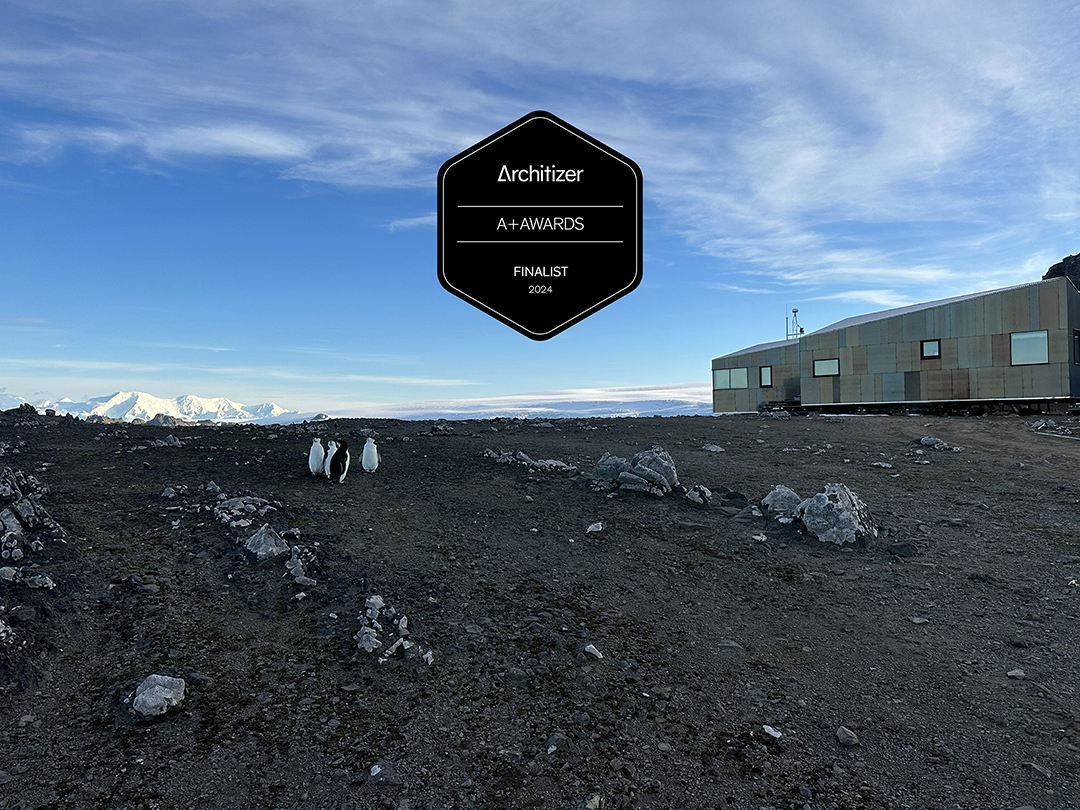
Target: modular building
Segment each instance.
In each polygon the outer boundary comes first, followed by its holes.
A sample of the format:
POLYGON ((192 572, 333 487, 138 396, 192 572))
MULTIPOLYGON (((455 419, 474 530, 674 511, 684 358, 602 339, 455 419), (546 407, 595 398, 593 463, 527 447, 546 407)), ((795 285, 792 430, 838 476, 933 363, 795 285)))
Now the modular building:
POLYGON ((827 406, 900 405, 948 402, 1014 401, 1031 402, 1080 399, 1080 293, 1065 275, 1043 281, 888 310, 846 319, 798 338, 753 346, 712 360, 713 412, 750 412, 776 405, 827 406))

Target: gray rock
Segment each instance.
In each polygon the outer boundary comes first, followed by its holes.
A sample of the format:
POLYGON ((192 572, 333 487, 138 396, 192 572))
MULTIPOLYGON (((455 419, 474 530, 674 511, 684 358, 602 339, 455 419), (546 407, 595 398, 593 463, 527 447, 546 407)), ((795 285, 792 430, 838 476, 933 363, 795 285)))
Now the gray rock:
POLYGON ((594 480, 612 482, 616 481, 621 473, 625 472, 629 472, 630 466, 626 459, 605 452, 589 476, 594 480))
POLYGON ((856 733, 844 726, 840 726, 836 732, 837 740, 843 745, 849 747, 860 744, 856 733))
POLYGON ((823 493, 819 493, 799 504, 797 514, 807 529, 821 541, 839 545, 854 544, 866 546, 878 535, 870 510, 845 484, 828 483, 823 493))
POLYGON ((278 533, 268 524, 264 524, 259 530, 246 541, 245 548, 254 554, 260 562, 290 552, 290 547, 278 533))
POLYGON ((167 499, 173 499, 177 497, 177 494, 174 488, 170 487, 166 487, 161 494, 160 498, 167 499))
POLYGON ((571 745, 571 741, 569 737, 563 733, 558 731, 550 735, 543 745, 544 751, 550 755, 560 750, 567 750, 571 745))
POLYGON ((712 501, 712 492, 703 485, 697 484, 689 490, 688 490, 685 497, 692 502, 698 505, 706 508, 710 506, 712 501))
POLYGON ((403 779, 391 763, 383 759, 379 759, 369 770, 369 781, 374 784, 387 785, 399 785, 403 784, 403 779))
POLYGON ((796 492, 783 485, 778 485, 763 498, 762 503, 768 513, 774 517, 794 517, 802 501, 796 492))
POLYGON ((132 703, 132 707, 136 712, 145 717, 157 716, 163 714, 172 709, 180 706, 184 699, 186 683, 182 678, 175 678, 158 674, 147 676, 136 689, 132 703))

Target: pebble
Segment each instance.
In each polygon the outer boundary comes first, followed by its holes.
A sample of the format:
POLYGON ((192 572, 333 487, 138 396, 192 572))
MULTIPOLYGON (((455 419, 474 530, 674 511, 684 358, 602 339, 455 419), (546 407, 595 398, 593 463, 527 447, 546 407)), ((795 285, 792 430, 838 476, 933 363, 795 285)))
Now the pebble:
POLYGON ((838 740, 842 745, 850 747, 860 744, 856 733, 844 726, 840 726, 837 730, 836 735, 838 740))
POLYGON ((1017 679, 1022 679, 1026 678, 1026 674, 1022 668, 1017 668, 1012 670, 1007 673, 1007 677, 1017 679))
POLYGON ((666 753, 672 751, 672 747, 669 743, 665 742, 660 742, 657 746, 658 750, 666 753))

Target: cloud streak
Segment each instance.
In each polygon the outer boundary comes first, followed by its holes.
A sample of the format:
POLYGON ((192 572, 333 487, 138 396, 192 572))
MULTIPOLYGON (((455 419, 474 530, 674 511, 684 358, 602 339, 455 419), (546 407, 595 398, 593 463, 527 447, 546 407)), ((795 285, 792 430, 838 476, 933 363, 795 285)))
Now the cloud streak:
MULTIPOLYGON (((1044 238, 1080 222, 1080 142, 1074 124, 1080 113, 1074 7, 1005 2, 770 2, 750 5, 689 2, 675 8, 644 2, 524 2, 512 8, 484 0, 390 4, 322 0, 297 4, 186 1, 163 5, 90 6, 73 2, 12 2, 16 24, 0 35, 0 94, 33 105, 12 116, 0 145, 9 161, 50 161, 70 149, 84 149, 136 166, 232 158, 274 165, 284 178, 352 187, 430 188, 440 162, 531 109, 547 107, 639 161, 666 226, 730 272, 754 273, 781 287, 849 283, 857 293, 883 272, 908 287, 971 285, 986 256, 917 237, 917 223, 935 223, 942 232, 962 227, 989 243, 1017 222, 1036 223, 1009 245, 1006 261, 1022 262, 1044 238), (900 222, 912 230, 901 245, 884 245, 879 227, 900 222)), ((427 215, 391 221, 390 231, 432 225, 427 215)))

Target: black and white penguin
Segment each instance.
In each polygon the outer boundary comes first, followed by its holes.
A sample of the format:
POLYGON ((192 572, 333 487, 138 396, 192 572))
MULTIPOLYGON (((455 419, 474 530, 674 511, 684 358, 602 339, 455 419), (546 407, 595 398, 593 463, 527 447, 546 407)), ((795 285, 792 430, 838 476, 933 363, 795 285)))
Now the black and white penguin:
POLYGON ((325 467, 325 451, 321 443, 321 439, 317 438, 313 440, 309 455, 309 469, 313 475, 323 474, 325 467))
POLYGON ((363 469, 367 472, 374 472, 381 461, 381 457, 379 453, 374 439, 369 437, 366 441, 364 448, 363 448, 361 461, 363 469))
POLYGON ((328 477, 330 477, 330 467, 332 458, 338 446, 337 442, 333 440, 330 440, 324 457, 323 473, 328 477))
POLYGON ((335 480, 340 483, 344 482, 348 470, 350 459, 347 444, 343 439, 336 449, 330 461, 329 472, 329 476, 331 480, 335 480))

